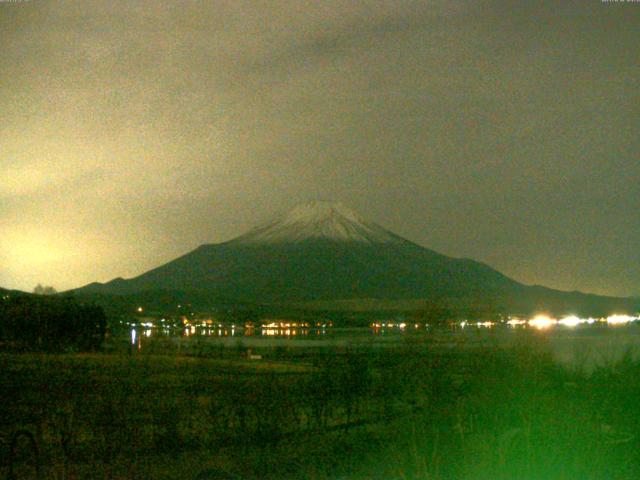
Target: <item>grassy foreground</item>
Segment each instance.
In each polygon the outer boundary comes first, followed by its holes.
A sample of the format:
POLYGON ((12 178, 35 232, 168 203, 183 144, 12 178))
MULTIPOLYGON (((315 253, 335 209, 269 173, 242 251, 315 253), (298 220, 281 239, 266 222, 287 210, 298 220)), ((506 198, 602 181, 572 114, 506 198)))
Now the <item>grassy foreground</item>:
MULTIPOLYGON (((318 351, 293 360, 277 350, 262 361, 151 355, 0 355, 0 479, 9 475, 9 445, 13 433, 21 429, 31 432, 37 442, 42 479, 110 478, 117 479, 274 478, 335 479, 640 479, 640 364, 627 359, 588 374, 559 367, 545 351, 530 348, 432 350, 420 343, 387 349, 352 349, 337 355, 318 351)), ((18 443, 13 466, 17 478, 36 478, 35 461, 24 436, 18 443)))

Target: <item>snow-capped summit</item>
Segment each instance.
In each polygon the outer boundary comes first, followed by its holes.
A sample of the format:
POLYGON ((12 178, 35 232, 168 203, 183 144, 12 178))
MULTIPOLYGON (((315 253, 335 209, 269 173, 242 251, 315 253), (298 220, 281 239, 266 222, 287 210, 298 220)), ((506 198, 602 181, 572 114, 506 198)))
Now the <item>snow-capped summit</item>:
POLYGON ((236 241, 243 243, 268 243, 297 242, 308 239, 328 239, 338 241, 347 241, 367 243, 382 243, 402 241, 398 236, 373 223, 365 221, 357 213, 340 203, 321 201, 314 201, 298 205, 288 212, 236 239, 236 241))

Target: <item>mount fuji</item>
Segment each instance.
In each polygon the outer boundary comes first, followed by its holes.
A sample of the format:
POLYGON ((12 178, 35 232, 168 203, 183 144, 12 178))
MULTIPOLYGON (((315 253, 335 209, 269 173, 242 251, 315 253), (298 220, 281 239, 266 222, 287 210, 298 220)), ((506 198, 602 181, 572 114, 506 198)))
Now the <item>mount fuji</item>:
POLYGON ((360 217, 357 213, 339 203, 311 202, 296 206, 293 210, 232 240, 223 243, 202 245, 185 255, 131 279, 118 278, 104 284, 92 283, 75 291, 79 294, 150 297, 175 291, 195 305, 206 306, 234 302, 257 305, 293 305, 305 307, 399 309, 418 308, 426 302, 444 300, 453 305, 466 305, 479 302, 499 304, 501 309, 515 312, 541 309, 592 312, 596 309, 627 307, 628 300, 526 286, 477 261, 449 257, 418 245, 360 217))

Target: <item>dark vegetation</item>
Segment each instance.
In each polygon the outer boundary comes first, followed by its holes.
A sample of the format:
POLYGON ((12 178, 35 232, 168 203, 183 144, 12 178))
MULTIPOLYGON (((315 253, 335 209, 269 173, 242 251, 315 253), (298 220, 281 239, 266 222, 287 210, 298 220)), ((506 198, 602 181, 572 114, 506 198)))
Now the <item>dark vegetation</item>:
POLYGON ((51 286, 44 286, 40 283, 34 288, 33 293, 39 295, 55 295, 57 292, 55 288, 51 286))
POLYGON ((0 346, 2 350, 58 352, 73 351, 92 351, 100 348, 104 340, 107 324, 107 319, 101 307, 94 305, 83 305, 70 296, 32 295, 15 292, 5 292, 0 297, 0 346))
MULTIPOLYGON (((242 347, 223 350, 193 350, 190 357, 134 353, 127 355, 0 355, 0 409, 0 461, 7 466, 10 434, 18 430, 31 431, 38 444, 43 478, 187 478, 422 479, 640 479, 640 364, 629 359, 588 373, 559 367, 544 350, 529 344, 509 349, 435 347, 425 339, 411 339, 398 347, 378 348, 317 349, 295 353, 285 348, 263 349, 263 361, 242 360, 242 347)), ((13 465, 23 478, 33 478, 35 470, 26 442, 13 465)))

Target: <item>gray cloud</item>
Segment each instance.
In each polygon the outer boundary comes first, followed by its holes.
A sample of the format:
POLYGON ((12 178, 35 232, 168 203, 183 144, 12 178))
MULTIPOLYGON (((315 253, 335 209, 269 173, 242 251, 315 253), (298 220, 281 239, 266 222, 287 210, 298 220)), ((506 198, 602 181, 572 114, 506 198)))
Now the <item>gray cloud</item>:
POLYGON ((41 2, 0 5, 0 164, 0 285, 28 289, 40 281, 61 289, 116 276, 133 276, 202 243, 226 240, 296 202, 318 197, 340 200, 412 240, 445 253, 481 259, 521 281, 611 294, 640 294, 638 245, 640 205, 638 148, 637 31, 640 10, 637 6, 581 2, 366 2, 230 1, 208 2, 41 2))

